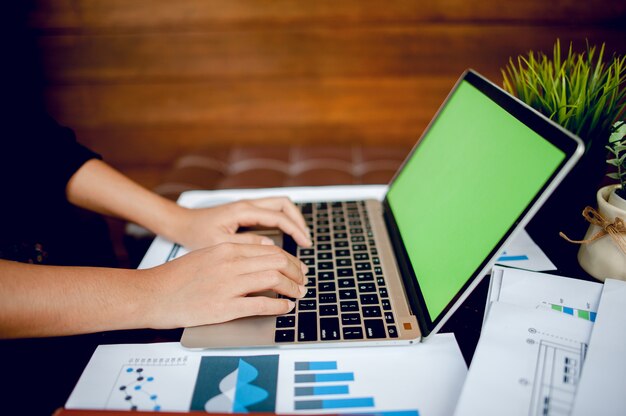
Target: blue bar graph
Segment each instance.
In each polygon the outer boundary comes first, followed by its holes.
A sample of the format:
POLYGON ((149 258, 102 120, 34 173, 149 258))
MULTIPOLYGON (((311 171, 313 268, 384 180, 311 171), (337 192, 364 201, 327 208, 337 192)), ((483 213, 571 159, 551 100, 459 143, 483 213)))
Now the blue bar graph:
POLYGON ((596 312, 590 312, 590 321, 595 322, 597 314, 596 312))
POLYGON ((355 373, 346 371, 340 372, 336 361, 314 361, 302 362, 295 362, 294 367, 295 372, 294 377, 295 387, 294 394, 296 398, 294 402, 294 410, 322 410, 375 408, 374 397, 350 397, 350 382, 355 382, 355 373))
POLYGON ((349 385, 335 385, 331 386, 324 386, 302 387, 295 387, 295 396, 309 396, 324 395, 345 394, 349 394, 349 385))
POLYGON ((305 383, 328 382, 354 381, 354 373, 312 373, 308 374, 295 374, 295 383, 305 383))
POLYGON ((295 371, 307 371, 311 370, 315 371, 322 370, 337 370, 337 361, 317 361, 315 362, 295 362, 295 371))
POLYGON ((314 400, 295 401, 295 410, 313 410, 332 409, 349 408, 370 407, 374 407, 374 399, 370 397, 366 398, 356 398, 336 399, 314 400))
POLYGON ((524 255, 509 256, 503 255, 504 256, 500 256, 497 260, 498 262, 511 261, 518 261, 527 260, 529 259, 528 256, 524 255))

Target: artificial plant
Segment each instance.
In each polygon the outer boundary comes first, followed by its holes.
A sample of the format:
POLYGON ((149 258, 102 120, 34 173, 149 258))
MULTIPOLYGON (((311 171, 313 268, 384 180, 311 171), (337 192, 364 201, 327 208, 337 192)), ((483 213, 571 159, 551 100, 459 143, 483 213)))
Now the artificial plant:
POLYGON ((585 52, 574 52, 571 42, 566 56, 562 56, 560 42, 558 38, 553 49, 552 59, 542 52, 530 51, 527 56, 518 56, 516 60, 510 59, 508 64, 502 71, 505 89, 526 103, 583 139, 588 148, 593 140, 601 140, 603 147, 612 131, 612 126, 623 113, 626 103, 626 56, 613 55, 608 62, 604 62, 605 44, 599 49, 588 44, 585 52))

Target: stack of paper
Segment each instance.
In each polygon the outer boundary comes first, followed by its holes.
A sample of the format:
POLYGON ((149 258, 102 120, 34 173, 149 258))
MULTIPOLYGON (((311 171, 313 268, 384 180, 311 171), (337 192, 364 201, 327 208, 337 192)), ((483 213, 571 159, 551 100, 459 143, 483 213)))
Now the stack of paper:
POLYGON ((456 411, 456 415, 571 415, 586 355, 602 289, 601 284, 511 269, 495 268, 489 294, 490 305, 479 343, 456 411))

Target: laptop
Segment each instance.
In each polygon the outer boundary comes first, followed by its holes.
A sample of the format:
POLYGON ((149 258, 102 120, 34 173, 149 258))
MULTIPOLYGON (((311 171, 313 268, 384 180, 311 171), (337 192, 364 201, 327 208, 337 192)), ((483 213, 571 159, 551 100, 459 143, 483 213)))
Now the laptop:
POLYGON ((186 328, 181 339, 182 346, 193 348, 351 346, 409 344, 435 335, 492 267, 502 248, 530 219, 584 152, 582 141, 473 71, 469 70, 462 75, 389 185, 384 201, 319 201, 299 204, 313 234, 314 247, 310 248, 297 247, 289 237, 285 236, 283 248, 298 256, 309 268, 308 295, 296 301, 296 308, 286 315, 243 318, 225 323, 186 328))

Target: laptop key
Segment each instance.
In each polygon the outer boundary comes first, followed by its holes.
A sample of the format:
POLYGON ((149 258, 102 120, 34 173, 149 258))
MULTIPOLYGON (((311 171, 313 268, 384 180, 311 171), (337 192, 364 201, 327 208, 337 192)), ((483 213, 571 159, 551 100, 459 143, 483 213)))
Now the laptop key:
POLYGON ((333 259, 333 255, 332 252, 322 252, 317 254, 317 259, 320 260, 331 260, 333 259))
POLYGON ((320 251, 326 251, 331 250, 332 247, 331 244, 325 243, 323 244, 319 244, 317 245, 317 249, 320 251))
POLYGON ((348 257, 352 254, 351 253, 349 249, 344 249, 340 250, 337 250, 335 253, 337 257, 348 257))
POLYGON ((364 318, 373 317, 380 317, 382 316, 380 307, 376 306, 364 306, 362 309, 362 313, 364 318))
POLYGON ((392 338, 398 338, 398 334, 396 326, 392 325, 391 325, 387 327, 389 335, 392 338))
POLYGON ((337 289, 336 288, 335 282, 320 282, 318 285, 318 290, 321 292, 333 292, 337 289))
POLYGON ((336 247, 341 248, 348 247, 349 245, 348 241, 344 240, 340 241, 336 241, 335 244, 336 247))
POLYGON ((316 312, 302 312, 298 314, 298 341, 313 341, 317 340, 317 321, 318 321, 316 312))
POLYGON ((318 265, 318 269, 321 270, 328 270, 333 269, 333 263, 331 262, 319 262, 318 265))
POLYGON ((376 281, 379 287, 380 286, 385 286, 385 281, 383 277, 384 276, 377 276, 376 281))
POLYGON ((364 293, 375 292, 376 290, 376 285, 373 283, 359 283, 358 288, 360 292, 364 293))
POLYGON ((330 271, 322 271, 324 272, 320 272, 318 276, 319 280, 322 281, 335 280, 335 276, 334 272, 330 271))
POLYGON ((320 305, 321 304, 335 303, 337 302, 337 298, 335 293, 320 293, 319 298, 320 305))
POLYGON ((295 338, 295 330, 291 329, 286 329, 288 330, 277 330, 275 333, 275 341, 276 343, 287 342, 294 342, 295 338))
POLYGON ((355 257, 354 255, 355 260, 361 261, 365 260, 369 260, 369 255, 370 254, 361 252, 359 253, 355 253, 355 257))
POLYGON ((352 266, 352 260, 348 258, 340 258, 336 260, 337 267, 348 267, 352 266))
POLYGON ((299 256, 310 256, 314 255, 314 249, 310 248, 312 249, 301 249, 299 253, 299 256))
POLYGON ((358 312, 359 309, 358 302, 354 301, 344 301, 340 302, 340 308, 341 312, 358 312))
POLYGON ((382 287, 379 289, 379 293, 382 298, 386 298, 388 297, 388 293, 386 288, 382 287))
POLYGON ((382 319, 365 319, 364 322, 366 337, 369 339, 382 338, 386 338, 386 333, 383 321, 382 319))
POLYGON ((334 316, 338 314, 338 309, 336 304, 322 304, 319 309, 320 315, 321 316, 334 316))
POLYGON ((276 319, 276 327, 279 328, 291 328, 295 327, 295 316, 278 316, 276 319))
POLYGON ((379 299, 377 294, 363 294, 365 295, 360 295, 360 298, 361 304, 366 305, 375 305, 379 304, 379 299))
POLYGON ((384 310, 391 310, 391 307, 389 299, 382 299, 381 302, 383 309, 384 310))
POLYGON ((346 278, 348 279, 340 279, 338 280, 338 284, 340 288, 351 288, 355 287, 355 283, 354 279, 350 278, 346 278))
POLYGON ((347 277, 355 275, 353 269, 349 268, 340 268, 342 269, 337 269, 337 273, 339 277, 347 277))
POLYGON ((385 312, 384 315, 386 323, 391 324, 395 323, 394 317, 392 312, 385 312))
POLYGON ((320 318, 320 337, 322 341, 338 340, 340 338, 339 329, 339 319, 336 317, 329 318, 320 318))
POLYGON ((364 244, 354 244, 352 247, 354 251, 365 251, 367 250, 367 246, 364 244))
POLYGON ((361 273, 357 273, 357 279, 359 282, 374 281, 374 278, 372 273, 368 272, 365 272, 361 273))
POLYGON ((300 311, 311 310, 316 310, 317 308, 317 301, 312 299, 311 300, 305 299, 298 301, 298 308, 300 311))
POLYGON ((312 277, 308 277, 308 281, 306 285, 304 286, 309 287, 315 287, 316 285, 316 279, 312 277))
POLYGON ((371 266, 372 267, 370 263, 362 262, 356 262, 355 265, 357 271, 371 270, 371 266))
POLYGON ((339 298, 342 300, 352 299, 356 299, 357 298, 357 294, 356 290, 340 290, 339 293, 339 298))
POLYGON ((346 339, 363 339, 363 332, 361 327, 346 327, 344 328, 343 329, 343 338, 346 339))
POLYGON ((359 314, 355 313, 346 313, 341 315, 342 323, 342 325, 360 325, 361 323, 361 318, 359 314))
POLYGON ((315 264, 315 259, 311 257, 300 257, 300 259, 305 265, 310 266, 314 266, 315 264))

